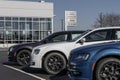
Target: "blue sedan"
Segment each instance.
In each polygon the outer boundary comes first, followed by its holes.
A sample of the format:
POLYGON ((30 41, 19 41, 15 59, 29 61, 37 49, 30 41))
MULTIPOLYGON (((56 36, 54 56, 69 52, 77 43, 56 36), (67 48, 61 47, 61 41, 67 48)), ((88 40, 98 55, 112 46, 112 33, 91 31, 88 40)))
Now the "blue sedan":
POLYGON ((82 47, 72 50, 69 58, 68 68, 69 70, 69 75, 72 80, 120 80, 120 42, 110 42, 108 43, 104 43, 95 45, 91 45, 82 47))

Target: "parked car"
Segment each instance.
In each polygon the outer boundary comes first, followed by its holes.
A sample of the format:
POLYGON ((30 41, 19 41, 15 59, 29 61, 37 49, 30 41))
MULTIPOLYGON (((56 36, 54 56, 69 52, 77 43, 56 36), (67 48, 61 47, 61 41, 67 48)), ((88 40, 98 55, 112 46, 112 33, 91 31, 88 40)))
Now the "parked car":
POLYGON ((107 43, 103 43, 95 45, 86 46, 75 49, 72 51, 71 51, 69 59, 69 69, 68 67, 70 78, 73 80, 120 80, 120 42, 111 42, 107 43))
POLYGON ((120 27, 108 27, 104 28, 101 28, 95 29, 91 31, 87 31, 81 35, 72 39, 69 41, 57 43, 52 43, 39 46, 35 47, 32 52, 31 57, 31 62, 30 67, 35 68, 41 68, 43 69, 50 74, 56 74, 58 73, 65 68, 66 68, 67 63, 68 61, 68 57, 71 50, 76 48, 82 46, 93 44, 102 43, 113 41, 119 40, 120 36, 120 27))
POLYGON ((24 66, 29 65, 30 59, 31 59, 30 55, 32 51, 32 49, 36 46, 37 46, 48 43, 58 42, 69 41, 73 39, 75 37, 80 35, 85 31, 62 31, 60 32, 56 32, 54 33, 42 40, 37 42, 28 43, 24 44, 21 44, 15 45, 9 48, 8 60, 13 62, 17 62, 19 65, 23 65, 24 66))

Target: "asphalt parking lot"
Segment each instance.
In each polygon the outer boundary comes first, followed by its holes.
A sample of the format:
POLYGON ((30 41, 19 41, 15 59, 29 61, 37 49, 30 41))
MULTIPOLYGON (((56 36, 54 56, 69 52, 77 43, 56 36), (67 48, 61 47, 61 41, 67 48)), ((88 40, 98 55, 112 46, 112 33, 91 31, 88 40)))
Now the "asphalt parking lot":
POLYGON ((64 70, 60 73, 56 75, 50 75, 48 74, 44 71, 40 69, 34 69, 27 67, 26 68, 18 65, 17 63, 9 62, 8 63, 7 54, 7 50, 4 50, 0 49, 0 78, 3 80, 70 80, 68 76, 67 77, 67 72, 68 71, 64 70))

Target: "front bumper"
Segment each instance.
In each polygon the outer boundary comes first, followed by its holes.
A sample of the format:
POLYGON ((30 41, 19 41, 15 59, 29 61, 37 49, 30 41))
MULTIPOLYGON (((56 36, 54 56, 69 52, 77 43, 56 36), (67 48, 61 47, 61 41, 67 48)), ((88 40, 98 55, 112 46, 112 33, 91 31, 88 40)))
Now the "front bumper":
POLYGON ((40 56, 33 54, 31 54, 31 58, 30 65, 31 68, 42 68, 42 58, 40 56))
POLYGON ((16 62, 16 53, 14 52, 8 52, 8 61, 15 62, 16 62))
POLYGON ((69 63, 69 68, 68 66, 69 74, 70 78, 73 80, 92 80, 92 73, 93 75, 92 70, 92 66, 89 62, 83 61, 79 62, 73 62, 69 63))

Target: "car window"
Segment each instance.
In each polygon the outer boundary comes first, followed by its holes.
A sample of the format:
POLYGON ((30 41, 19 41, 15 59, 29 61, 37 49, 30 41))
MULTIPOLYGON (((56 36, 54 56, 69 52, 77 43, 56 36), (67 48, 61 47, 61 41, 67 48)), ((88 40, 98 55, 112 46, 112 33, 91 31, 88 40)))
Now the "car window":
POLYGON ((52 42, 58 42, 67 41, 67 40, 68 35, 66 34, 62 34, 57 36, 56 36, 50 40, 52 40, 52 42))
POLYGON ((71 40, 73 40, 82 34, 83 33, 75 33, 71 35, 71 40))
POLYGON ((120 30, 117 30, 115 33, 115 38, 116 40, 120 40, 120 30))
POLYGON ((85 37, 86 42, 99 41, 107 40, 107 35, 108 31, 106 30, 101 30, 103 31, 98 31, 94 32, 89 35, 85 37))
POLYGON ((72 38, 71 42, 73 42, 79 39, 86 34, 90 32, 90 30, 88 30, 79 34, 82 34, 76 37, 72 38))

